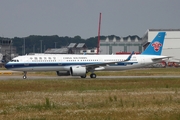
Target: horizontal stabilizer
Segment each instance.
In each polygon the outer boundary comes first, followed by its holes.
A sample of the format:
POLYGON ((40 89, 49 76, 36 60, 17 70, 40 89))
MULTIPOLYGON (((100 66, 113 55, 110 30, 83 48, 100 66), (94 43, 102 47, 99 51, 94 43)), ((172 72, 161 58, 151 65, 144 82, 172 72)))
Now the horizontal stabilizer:
POLYGON ((152 58, 153 61, 156 61, 168 58, 173 58, 170 56, 165 56, 157 58, 152 58))

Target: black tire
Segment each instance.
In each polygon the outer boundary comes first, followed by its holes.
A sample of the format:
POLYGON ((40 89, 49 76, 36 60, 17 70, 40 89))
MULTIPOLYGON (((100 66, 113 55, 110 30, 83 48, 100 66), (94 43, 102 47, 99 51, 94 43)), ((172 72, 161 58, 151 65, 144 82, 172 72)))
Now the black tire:
POLYGON ((79 77, 83 78, 86 78, 86 75, 82 76, 79 77))
POLYGON ((24 74, 23 79, 26 79, 28 77, 25 75, 24 74))
POLYGON ((91 79, 92 78, 96 78, 96 74, 95 73, 91 73, 93 74, 90 74, 91 79))

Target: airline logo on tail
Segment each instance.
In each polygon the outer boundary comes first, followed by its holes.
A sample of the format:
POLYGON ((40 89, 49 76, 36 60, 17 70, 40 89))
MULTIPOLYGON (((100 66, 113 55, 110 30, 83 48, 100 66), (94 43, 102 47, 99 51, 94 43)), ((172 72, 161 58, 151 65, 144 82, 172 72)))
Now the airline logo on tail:
POLYGON ((162 50, 165 36, 166 34, 166 32, 159 32, 148 46, 142 53, 144 55, 161 55, 162 50))
POLYGON ((160 49, 160 47, 162 47, 162 44, 160 42, 156 41, 157 42, 152 43, 152 47, 154 47, 154 49, 157 53, 160 49))

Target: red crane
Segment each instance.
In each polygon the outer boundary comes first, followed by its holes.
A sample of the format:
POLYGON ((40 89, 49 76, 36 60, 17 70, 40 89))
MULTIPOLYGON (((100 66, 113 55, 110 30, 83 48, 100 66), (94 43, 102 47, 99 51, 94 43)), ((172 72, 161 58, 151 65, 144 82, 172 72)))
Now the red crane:
POLYGON ((99 22, 98 35, 98 39, 97 50, 97 54, 99 54, 100 41, 100 33, 101 21, 101 12, 99 18, 99 22))

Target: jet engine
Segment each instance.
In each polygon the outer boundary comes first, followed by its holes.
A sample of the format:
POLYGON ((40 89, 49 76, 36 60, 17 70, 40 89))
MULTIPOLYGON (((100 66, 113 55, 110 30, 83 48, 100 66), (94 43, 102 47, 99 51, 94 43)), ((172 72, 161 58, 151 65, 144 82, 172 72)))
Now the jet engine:
POLYGON ((86 74, 86 67, 78 66, 74 66, 70 67, 70 72, 72 76, 85 76, 86 74))

